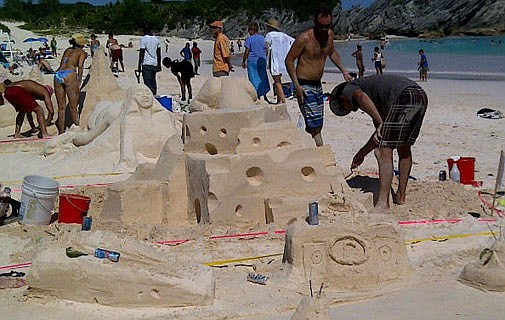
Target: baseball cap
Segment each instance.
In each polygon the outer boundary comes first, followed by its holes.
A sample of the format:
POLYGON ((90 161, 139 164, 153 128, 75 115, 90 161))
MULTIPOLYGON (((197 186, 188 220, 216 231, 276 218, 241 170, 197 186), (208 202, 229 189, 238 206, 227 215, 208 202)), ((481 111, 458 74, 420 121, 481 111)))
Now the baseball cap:
POLYGON ((343 82, 337 86, 333 89, 330 95, 330 109, 335 115, 340 116, 344 116, 350 113, 351 110, 345 108, 339 103, 339 99, 338 99, 343 93, 344 88, 347 84, 347 82, 343 82))
POLYGON ((223 23, 220 21, 217 20, 208 25, 211 27, 219 28, 223 29, 223 23))

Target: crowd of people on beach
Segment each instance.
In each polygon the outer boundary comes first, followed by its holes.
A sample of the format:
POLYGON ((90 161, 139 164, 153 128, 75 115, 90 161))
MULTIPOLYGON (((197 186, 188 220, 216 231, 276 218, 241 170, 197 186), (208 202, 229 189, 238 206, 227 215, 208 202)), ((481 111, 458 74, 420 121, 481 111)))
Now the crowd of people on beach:
MULTIPOLYGON (((407 182, 412 165, 411 147, 418 137, 427 105, 426 93, 416 82, 400 76, 383 74, 384 56, 379 46, 375 47, 372 59, 376 70, 375 75, 365 77, 362 46, 358 45, 352 56, 356 58, 357 74, 350 74, 342 63, 341 58, 334 45, 334 33, 331 27, 332 15, 329 9, 321 9, 315 14, 313 26, 294 38, 283 32, 277 20, 272 19, 264 23, 267 31, 266 37, 258 33, 259 25, 255 21, 248 25, 249 37, 245 38, 242 65, 259 98, 271 103, 267 97, 270 87, 267 69, 273 80, 273 89, 278 103, 285 103, 286 99, 282 82, 282 76, 290 78, 307 133, 313 138, 316 146, 324 145, 322 135, 324 103, 325 99, 321 82, 327 57, 331 60, 341 72, 345 81, 337 86, 331 93, 330 108, 336 116, 344 116, 353 111, 361 110, 370 116, 375 128, 369 139, 353 158, 351 171, 359 166, 367 154, 373 151, 377 159, 379 170, 380 190, 375 206, 376 212, 387 212, 393 173, 393 150, 397 150, 399 158, 399 186, 392 200, 399 205, 405 203, 407 182)), ((26 114, 32 130, 36 130, 31 113, 35 112, 39 125, 40 137, 48 137, 46 126, 51 124, 55 111, 50 98, 54 90, 57 103, 57 127, 60 134, 71 124, 79 125, 78 103, 85 61, 88 55, 83 49, 88 44, 93 58, 101 44, 93 34, 88 40, 81 33, 75 33, 69 41, 70 45, 62 54, 60 66, 54 71, 44 63, 45 47, 40 49, 36 59, 41 69, 54 73, 54 87, 41 85, 31 80, 12 82, 7 79, 0 86, 0 91, 5 99, 11 103, 17 111, 15 137, 19 138, 21 125, 26 114), (45 119, 43 109, 35 100, 43 100, 49 113, 45 119), (70 121, 66 123, 66 109, 70 110, 70 121)), ((152 32, 149 26, 145 24, 139 46, 137 70, 142 76, 143 82, 153 95, 157 94, 157 73, 162 71, 162 65, 176 77, 180 86, 182 100, 191 100, 193 96, 191 81, 198 73, 202 51, 196 42, 186 42, 180 52, 181 60, 162 58, 162 42, 152 32)), ((231 60, 234 49, 225 33, 222 21, 214 21, 208 25, 214 38, 212 77, 227 77, 235 70, 231 60)), ((105 46, 110 59, 111 72, 125 72, 122 47, 110 32, 105 46)), ((428 64, 426 56, 421 48, 418 66, 421 81, 427 81, 428 64)), ((165 53, 168 53, 170 41, 165 39, 165 53)), ((243 48, 240 38, 236 43, 239 51, 243 48)))

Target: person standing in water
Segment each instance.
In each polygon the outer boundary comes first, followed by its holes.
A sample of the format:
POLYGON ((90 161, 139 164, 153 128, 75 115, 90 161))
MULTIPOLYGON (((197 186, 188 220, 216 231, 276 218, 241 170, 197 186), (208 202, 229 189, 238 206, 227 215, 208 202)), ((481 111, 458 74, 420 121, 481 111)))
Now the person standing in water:
POLYGON ((363 60, 362 46, 358 44, 357 46, 357 50, 352 53, 352 56, 355 57, 356 61, 356 65, 358 69, 358 75, 359 77, 363 77, 364 76, 365 68, 363 60))
POLYGON ((420 49, 419 52, 420 57, 420 61, 418 63, 418 69, 420 76, 420 81, 422 82, 426 82, 427 80, 427 75, 429 70, 428 66, 429 67, 427 59, 423 49, 420 49))
POLYGON ((58 113, 57 126, 60 134, 65 132, 65 114, 68 100, 71 116, 72 123, 78 126, 79 124, 79 117, 77 108, 78 104, 80 85, 82 78, 84 63, 87 57, 87 53, 82 48, 89 42, 81 33, 75 33, 69 41, 71 47, 65 50, 61 59, 61 63, 54 76, 54 87, 58 108, 58 113))

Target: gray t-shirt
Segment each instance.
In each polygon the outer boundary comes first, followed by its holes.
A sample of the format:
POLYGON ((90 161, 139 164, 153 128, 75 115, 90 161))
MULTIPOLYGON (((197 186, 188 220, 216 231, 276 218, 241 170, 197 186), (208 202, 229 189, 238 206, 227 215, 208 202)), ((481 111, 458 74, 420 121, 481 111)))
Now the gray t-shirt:
POLYGON ((355 80, 347 84, 342 92, 355 107, 357 104, 352 98, 353 93, 356 89, 360 89, 369 96, 374 103, 382 117, 386 115, 389 109, 399 96, 402 91, 408 87, 419 86, 417 83, 407 78, 394 75, 370 75, 372 76, 363 77, 355 80))

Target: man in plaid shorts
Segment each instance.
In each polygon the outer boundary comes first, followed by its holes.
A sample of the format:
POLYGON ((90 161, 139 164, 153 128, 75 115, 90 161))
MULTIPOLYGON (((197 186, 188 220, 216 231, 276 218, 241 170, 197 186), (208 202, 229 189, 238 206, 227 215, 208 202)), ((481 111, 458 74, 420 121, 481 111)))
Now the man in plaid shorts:
POLYGON ((394 75, 374 75, 360 78, 351 82, 340 84, 332 90, 330 105, 332 112, 338 116, 344 116, 351 112, 360 109, 367 113, 372 119, 376 129, 368 141, 357 153, 354 157, 351 166, 351 170, 362 164, 366 155, 374 150, 378 162, 380 187, 378 197, 373 211, 377 213, 387 213, 389 208, 389 196, 393 175, 393 149, 397 149, 399 160, 399 187, 393 198, 395 203, 400 205, 405 203, 407 183, 412 165, 411 147, 417 139, 427 107, 428 102, 427 95, 417 83, 406 78, 394 75))

